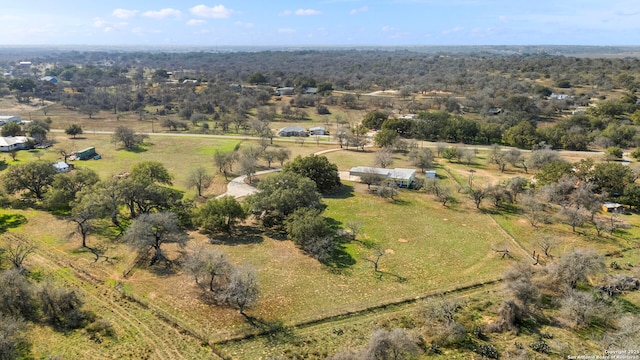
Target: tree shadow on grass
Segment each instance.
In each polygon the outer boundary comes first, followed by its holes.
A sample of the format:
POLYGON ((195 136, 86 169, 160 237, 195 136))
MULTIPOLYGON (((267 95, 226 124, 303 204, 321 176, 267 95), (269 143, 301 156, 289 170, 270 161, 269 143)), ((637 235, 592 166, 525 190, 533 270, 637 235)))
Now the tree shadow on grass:
POLYGON ((512 204, 505 204, 498 207, 486 208, 482 208, 481 211, 486 214, 491 215, 517 215, 521 214, 521 210, 516 206, 512 204))
POLYGON ((16 228, 23 224, 27 223, 27 218, 20 214, 5 214, 0 216, 0 233, 4 232, 10 228, 16 228))
POLYGON ((8 165, 6 161, 2 160, 0 160, 0 171, 2 171, 8 168, 8 165))
POLYGON ((395 198, 397 199, 393 199, 390 203, 394 205, 399 205, 403 206, 410 205, 411 203, 410 201, 404 200, 395 198))
POLYGON ((123 147, 118 149, 117 150, 117 151, 121 151, 135 153, 137 154, 146 152, 148 151, 147 146, 147 144, 144 145, 146 146, 138 146, 134 148, 128 149, 123 147))
POLYGON ((336 248, 333 253, 333 256, 325 264, 334 270, 338 270, 347 268, 352 266, 357 262, 345 249, 344 245, 340 244, 336 248))
POLYGON ((383 276, 387 276, 395 278, 396 281, 400 283, 402 283, 408 281, 408 278, 404 277, 400 275, 385 271, 379 270, 376 273, 379 280, 382 280, 383 276))
POLYGON ((222 244, 234 246, 236 245, 240 245, 257 244, 263 242, 263 238, 262 233, 258 228, 250 226, 240 226, 231 234, 217 234, 210 237, 210 244, 222 244))
POLYGON ((105 255, 107 248, 104 246, 98 246, 94 247, 86 246, 73 251, 75 253, 81 254, 82 253, 90 252, 94 257, 94 262, 98 262, 101 259, 110 264, 113 264, 113 259, 105 255))
POLYGON ((298 339, 292 328, 285 326, 282 320, 264 320, 254 316, 244 313, 242 314, 250 325, 256 328, 261 332, 257 335, 264 337, 265 341, 271 346, 275 346, 285 344, 290 344, 296 342, 298 339))
POLYGON ((354 186, 343 184, 334 193, 324 194, 322 195, 326 198, 333 199, 344 199, 349 198, 355 196, 354 193, 354 186))

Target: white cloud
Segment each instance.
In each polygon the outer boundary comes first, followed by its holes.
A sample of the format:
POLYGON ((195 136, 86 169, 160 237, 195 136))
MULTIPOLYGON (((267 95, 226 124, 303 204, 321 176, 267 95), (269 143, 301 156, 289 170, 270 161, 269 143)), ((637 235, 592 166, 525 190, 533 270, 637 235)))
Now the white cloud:
POLYGON ((238 21, 234 23, 237 26, 243 27, 247 29, 253 28, 254 26, 254 24, 252 23, 250 23, 238 21))
POLYGON ((94 18, 93 21, 93 27, 101 29, 105 32, 109 32, 126 27, 129 24, 125 22, 117 22, 115 23, 107 21, 101 18, 94 18))
POLYGON ((206 21, 202 20, 191 19, 185 23, 189 26, 201 26, 207 23, 206 21))
POLYGON ((503 23, 507 23, 511 22, 511 18, 510 18, 506 16, 499 16, 499 21, 503 23))
POLYGON ((356 9, 352 9, 349 13, 351 15, 355 15, 361 13, 366 12, 370 9, 366 6, 364 6, 356 9))
POLYGON ((458 33, 464 30, 464 28, 459 26, 458 26, 451 29, 447 29, 442 31, 443 36, 444 35, 448 35, 456 33, 458 33))
POLYGON ((172 16, 178 17, 182 14, 181 11, 171 8, 165 8, 158 11, 148 11, 143 13, 142 15, 146 17, 148 17, 156 19, 163 19, 167 17, 172 16))
POLYGON ((192 14, 197 16, 209 18, 222 19, 229 18, 234 12, 234 10, 226 8, 224 5, 216 5, 212 7, 208 7, 205 5, 198 5, 189 9, 192 14))
POLYGON ((290 10, 285 10, 283 11, 277 15, 281 16, 287 16, 292 14, 292 11, 290 10))
POLYGON ((123 19, 127 19, 135 16, 139 11, 137 10, 131 10, 119 8, 114 10, 113 9, 112 15, 118 18, 123 19))
POLYGON ((296 33, 296 31, 295 29, 285 28, 281 28, 277 30, 278 33, 287 34, 291 34, 296 33))
POLYGON ((399 29, 389 26, 383 26, 381 30, 381 31, 386 33, 389 32, 394 32, 399 30, 399 29))
POLYGON ((302 16, 316 15, 320 15, 321 13, 320 11, 313 9, 299 9, 295 11, 295 15, 302 16))

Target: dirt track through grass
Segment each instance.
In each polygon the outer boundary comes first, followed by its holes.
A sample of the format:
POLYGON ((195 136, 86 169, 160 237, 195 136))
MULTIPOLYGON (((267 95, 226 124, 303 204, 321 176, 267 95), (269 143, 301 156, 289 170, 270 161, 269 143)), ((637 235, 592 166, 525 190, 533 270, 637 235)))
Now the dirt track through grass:
MULTIPOLYGON (((43 248, 43 244, 39 244, 36 252, 32 255, 35 261, 49 269, 61 269, 68 268, 73 271, 73 276, 64 276, 63 279, 67 287, 77 288, 83 293, 86 306, 95 309, 98 316, 102 316, 110 322, 114 328, 119 340, 123 340, 118 349, 127 353, 111 354, 120 358, 139 358, 149 356, 154 359, 192 359, 196 354, 203 355, 201 351, 189 351, 188 355, 183 351, 187 342, 197 350, 201 347, 201 340, 194 338, 185 331, 181 331, 150 309, 143 306, 135 301, 128 300, 118 291, 106 285, 98 279, 64 259, 64 252, 54 248, 43 248), (128 344, 131 349, 127 349, 128 344)), ((219 358, 210 350, 205 358, 214 359, 219 358)), ((95 358, 105 357, 104 353, 95 353, 95 358)), ((8 233, 4 236, 19 237, 8 233)), ((96 346, 95 351, 100 350, 100 346, 96 346)), ((20 237, 20 241, 28 241, 20 237)))

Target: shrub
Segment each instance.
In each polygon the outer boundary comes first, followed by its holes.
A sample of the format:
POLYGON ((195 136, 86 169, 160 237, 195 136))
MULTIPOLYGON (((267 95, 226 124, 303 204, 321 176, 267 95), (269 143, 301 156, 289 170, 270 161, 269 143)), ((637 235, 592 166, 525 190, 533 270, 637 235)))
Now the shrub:
POLYGON ((540 339, 540 340, 531 344, 530 346, 534 351, 545 354, 551 354, 551 349, 550 347, 544 340, 540 339))
POLYGON ((497 359, 499 358, 499 354, 497 350, 493 345, 489 344, 482 344, 477 349, 476 347, 475 352, 482 356, 482 357, 492 359, 497 359))

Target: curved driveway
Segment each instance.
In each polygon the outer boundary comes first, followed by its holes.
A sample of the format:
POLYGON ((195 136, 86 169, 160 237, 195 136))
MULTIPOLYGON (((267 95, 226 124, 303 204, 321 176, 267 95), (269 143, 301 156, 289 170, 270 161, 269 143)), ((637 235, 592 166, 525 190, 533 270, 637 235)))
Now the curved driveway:
MULTIPOLYGON (((225 196, 232 196, 235 198, 239 198, 255 193, 257 190, 257 188, 253 186, 246 183, 245 181, 247 177, 246 175, 242 175, 231 180, 227 185, 227 191, 223 194, 217 196, 218 199, 225 196)), ((255 176, 282 171, 281 167, 276 169, 271 169, 257 172, 253 175, 255 176)), ((344 150, 340 148, 331 149, 320 151, 313 154, 315 155, 320 155, 331 152, 344 150)))

